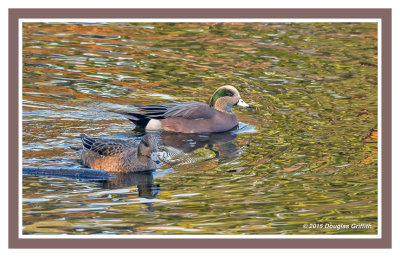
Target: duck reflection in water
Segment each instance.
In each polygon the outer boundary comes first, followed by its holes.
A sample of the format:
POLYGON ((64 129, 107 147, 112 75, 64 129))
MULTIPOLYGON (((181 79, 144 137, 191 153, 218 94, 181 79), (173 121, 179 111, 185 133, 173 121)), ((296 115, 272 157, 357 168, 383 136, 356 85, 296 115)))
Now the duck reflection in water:
MULTIPOLYGON (((160 134, 160 140, 159 149, 164 151, 167 156, 179 155, 176 162, 168 162, 173 165, 185 162, 191 157, 187 155, 201 148, 204 148, 210 150, 214 153, 214 156, 202 161, 206 161, 212 159, 218 159, 219 163, 226 163, 234 160, 240 157, 241 152, 235 144, 234 139, 236 138, 237 134, 231 131, 220 133, 205 133, 189 134, 177 133, 162 131, 160 134), (169 148, 179 149, 182 153, 177 153, 169 148)), ((196 160, 191 160, 191 162, 196 162, 196 160)))
MULTIPOLYGON (((148 171, 143 171, 120 173, 114 173, 116 176, 116 178, 112 178, 101 182, 104 189, 113 189, 124 188, 128 187, 137 186, 138 190, 138 194, 140 198, 151 199, 156 198, 160 190, 160 184, 154 184, 154 180, 153 175, 154 170, 146 170, 148 171)), ((145 202, 144 203, 147 207, 149 211, 154 211, 155 209, 151 202, 145 202)))

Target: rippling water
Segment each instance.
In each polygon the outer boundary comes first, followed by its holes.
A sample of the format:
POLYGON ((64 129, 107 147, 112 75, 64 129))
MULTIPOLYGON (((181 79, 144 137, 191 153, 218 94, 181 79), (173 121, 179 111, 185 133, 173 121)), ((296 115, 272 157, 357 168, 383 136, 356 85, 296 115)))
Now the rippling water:
POLYGON ((377 234, 377 23, 69 23, 23 23, 23 165, 31 167, 82 167, 70 146, 78 146, 80 132, 91 136, 141 140, 142 132, 133 131, 134 125, 123 117, 109 111, 128 111, 131 103, 165 103, 177 101, 192 101, 207 102, 216 88, 229 83, 238 88, 242 96, 254 109, 234 109, 241 124, 236 130, 220 134, 196 135, 163 134, 159 146, 160 164, 156 171, 125 174, 107 181, 97 182, 54 177, 23 176, 23 234, 127 234, 212 234, 216 235, 287 234, 377 234), (305 229, 302 224, 344 224, 363 223, 372 225, 372 229, 305 229))

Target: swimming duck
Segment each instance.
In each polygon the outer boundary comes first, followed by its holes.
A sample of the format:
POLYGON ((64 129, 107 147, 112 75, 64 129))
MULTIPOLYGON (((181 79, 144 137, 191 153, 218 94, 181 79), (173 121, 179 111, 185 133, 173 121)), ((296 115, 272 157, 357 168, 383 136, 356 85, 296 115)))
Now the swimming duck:
POLYGON ((231 109, 235 106, 251 107, 242 100, 238 91, 234 86, 226 85, 217 89, 211 98, 208 104, 196 102, 183 102, 160 104, 143 105, 133 104, 137 109, 132 112, 116 112, 123 115, 137 126, 143 128, 147 131, 162 130, 173 132, 188 133, 221 132, 230 130, 238 125, 238 121, 236 116, 231 109))
POLYGON ((109 139, 91 138, 82 133, 80 137, 81 137, 83 148, 80 152, 80 157, 84 165, 93 169, 100 170, 104 170, 110 172, 128 172, 137 171, 154 170, 158 162, 156 154, 156 136, 152 134, 148 134, 144 136, 139 144, 133 141, 130 141, 118 139, 109 139))

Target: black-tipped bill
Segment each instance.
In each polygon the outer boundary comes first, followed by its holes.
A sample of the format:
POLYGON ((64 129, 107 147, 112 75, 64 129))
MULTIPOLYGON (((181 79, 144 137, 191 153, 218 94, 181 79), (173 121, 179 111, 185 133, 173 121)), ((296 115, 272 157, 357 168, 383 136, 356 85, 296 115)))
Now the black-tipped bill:
POLYGON ((251 106, 246 103, 241 99, 240 98, 237 104, 237 106, 246 107, 250 108, 249 107, 251 106))
POLYGON ((154 151, 151 155, 151 159, 157 164, 160 164, 160 162, 156 153, 154 151))

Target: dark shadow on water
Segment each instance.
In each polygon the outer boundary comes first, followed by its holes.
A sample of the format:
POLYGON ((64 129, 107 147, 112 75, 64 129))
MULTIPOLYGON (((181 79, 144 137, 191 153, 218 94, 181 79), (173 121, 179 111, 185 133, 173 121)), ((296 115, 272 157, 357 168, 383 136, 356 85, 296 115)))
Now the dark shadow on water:
POLYGON ((28 175, 44 177, 60 177, 70 179, 76 179, 82 181, 104 181, 111 178, 114 178, 115 176, 105 171, 101 170, 96 170, 88 168, 82 168, 60 167, 47 167, 43 168, 33 167, 23 167, 22 171, 23 175, 28 175))
POLYGON ((103 189, 113 189, 124 188, 134 186, 138 186, 139 197, 147 198, 148 199, 152 199, 156 197, 160 189, 160 185, 154 185, 153 174, 154 170, 147 171, 134 172, 122 173, 112 173, 115 177, 101 182, 103 189))
MULTIPOLYGON (((160 190, 160 184, 154 184, 154 179, 153 174, 154 170, 150 170, 148 171, 133 172, 123 173, 112 173, 117 177, 100 182, 104 189, 113 189, 124 188, 133 186, 137 186, 138 190, 138 194, 140 198, 150 199, 154 199, 158 194, 160 190)), ((146 205, 149 211, 154 211, 155 209, 151 202, 145 202, 144 204, 146 205)))

